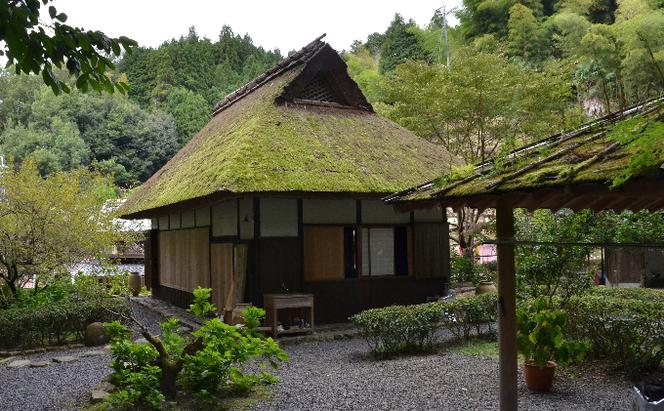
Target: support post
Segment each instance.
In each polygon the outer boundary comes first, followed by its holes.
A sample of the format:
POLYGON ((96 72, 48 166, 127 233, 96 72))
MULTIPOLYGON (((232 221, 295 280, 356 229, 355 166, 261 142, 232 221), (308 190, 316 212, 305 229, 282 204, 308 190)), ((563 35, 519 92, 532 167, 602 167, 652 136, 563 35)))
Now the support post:
POLYGON ((500 411, 516 411, 518 406, 517 381, 517 353, 516 330, 516 287, 514 254, 514 221, 513 208, 501 206, 496 208, 496 217, 498 268, 498 314, 500 371, 500 411))

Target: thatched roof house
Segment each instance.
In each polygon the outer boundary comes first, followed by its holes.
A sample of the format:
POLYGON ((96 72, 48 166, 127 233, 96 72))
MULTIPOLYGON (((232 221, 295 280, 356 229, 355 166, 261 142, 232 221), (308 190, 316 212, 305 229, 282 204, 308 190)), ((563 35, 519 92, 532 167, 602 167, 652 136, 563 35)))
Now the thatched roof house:
POLYGON ((212 120, 181 150, 164 167, 130 195, 121 211, 126 218, 153 218, 148 274, 155 296, 186 305, 195 286, 213 286, 216 303, 223 306, 245 301, 262 306, 264 294, 291 291, 315 293, 318 320, 341 320, 361 308, 392 303, 421 301, 437 292, 447 274, 447 227, 440 210, 401 214, 381 202, 379 198, 440 174, 454 161, 447 152, 376 114, 354 81, 349 76, 343 59, 320 37, 217 104, 212 120))

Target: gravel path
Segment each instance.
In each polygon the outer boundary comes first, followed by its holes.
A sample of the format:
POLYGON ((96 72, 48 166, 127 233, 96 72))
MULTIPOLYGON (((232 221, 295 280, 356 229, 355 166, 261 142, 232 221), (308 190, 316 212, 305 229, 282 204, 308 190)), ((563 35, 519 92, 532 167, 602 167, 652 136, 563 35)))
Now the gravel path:
MULTIPOLYGON (((362 340, 354 339, 286 346, 292 360, 275 373, 282 379, 277 385, 268 388, 265 400, 250 401, 249 408, 253 410, 434 410, 497 410, 498 394, 498 360, 452 354, 405 357, 386 361, 376 361, 366 357, 366 346, 362 340)), ((90 392, 111 371, 107 365, 111 357, 107 352, 91 357, 80 356, 96 348, 77 349, 26 356, 31 361, 50 360, 58 355, 77 356, 76 362, 53 364, 43 368, 24 368, 12 369, 0 365, 0 411, 54 410, 75 409, 86 403, 90 392)), ((628 409, 631 396, 630 384, 615 378, 595 374, 579 377, 564 376, 557 378, 552 394, 532 394, 520 383, 520 410, 617 410, 628 409)), ((154 332, 161 318, 158 314, 134 303, 134 315, 154 332)))
MULTIPOLYGON (((281 380, 271 391, 266 400, 252 403, 251 410, 488 410, 497 409, 498 399, 498 360, 451 354, 406 357, 385 361, 376 361, 366 358, 366 347, 361 339, 354 340, 306 344, 286 348, 291 358, 290 363, 276 372, 281 380)), ((519 410, 622 410, 629 409, 631 394, 629 383, 613 378, 594 374, 576 378, 568 377, 557 378, 552 394, 534 394, 529 392, 520 380, 519 395, 519 410)))
MULTIPOLYGON (((5 366, 0 366, 0 410, 5 411, 55 410, 76 409, 88 401, 91 390, 112 371, 108 366, 110 356, 109 352, 88 357, 82 354, 100 350, 100 347, 87 348, 63 350, 20 357, 16 359, 27 359, 33 362, 38 361, 51 361, 54 357, 65 356, 72 356, 77 357, 75 361, 64 363, 52 363, 48 366, 43 368, 32 368, 28 367, 12 369, 5 366)), ((155 333, 158 329, 157 325, 162 319, 159 315, 137 304, 133 304, 135 317, 155 333)))

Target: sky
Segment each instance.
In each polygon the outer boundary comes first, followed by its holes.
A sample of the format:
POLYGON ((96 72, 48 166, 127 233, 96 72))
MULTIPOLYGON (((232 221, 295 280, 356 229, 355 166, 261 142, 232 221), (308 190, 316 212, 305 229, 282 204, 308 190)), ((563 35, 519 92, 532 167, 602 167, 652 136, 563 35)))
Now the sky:
MULTIPOLYGON (((290 50, 299 49, 323 33, 327 34, 325 40, 338 50, 348 49, 355 39, 364 40, 371 33, 384 31, 397 12, 421 25, 427 24, 436 9, 444 5, 442 0, 338 0, 331 1, 301 0, 216 0, 160 0, 114 0, 110 2, 97 0, 55 0, 53 4, 58 10, 68 15, 68 24, 90 29, 100 30, 113 37, 124 35, 134 39, 142 46, 157 47, 166 40, 186 34, 190 26, 195 26, 199 35, 215 40, 224 24, 231 26, 235 33, 250 35, 256 45, 269 49, 279 48, 284 54, 290 50)), ((462 0, 446 0, 445 5, 447 9, 460 6, 462 0)), ((456 24, 456 19, 450 15, 450 24, 456 24)))

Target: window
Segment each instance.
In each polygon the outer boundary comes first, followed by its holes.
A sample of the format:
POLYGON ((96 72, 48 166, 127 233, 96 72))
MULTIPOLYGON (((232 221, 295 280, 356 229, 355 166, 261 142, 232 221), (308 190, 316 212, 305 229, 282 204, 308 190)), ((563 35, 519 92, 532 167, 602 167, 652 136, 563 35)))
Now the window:
POLYGON ((362 268, 361 272, 363 276, 407 275, 408 271, 407 232, 405 227, 364 227, 361 232, 361 260, 362 268))

